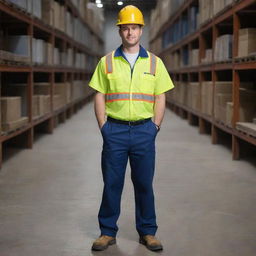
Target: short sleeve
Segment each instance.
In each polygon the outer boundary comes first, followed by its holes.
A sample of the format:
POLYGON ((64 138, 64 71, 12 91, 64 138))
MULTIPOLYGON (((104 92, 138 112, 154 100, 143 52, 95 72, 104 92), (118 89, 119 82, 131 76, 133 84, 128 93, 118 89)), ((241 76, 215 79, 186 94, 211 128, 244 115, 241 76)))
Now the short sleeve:
POLYGON ((107 90, 107 81, 104 68, 104 58, 101 58, 101 59, 96 67, 96 68, 91 79, 89 83, 89 86, 99 92, 106 94, 107 90))
POLYGON ((159 95, 170 90, 174 88, 174 85, 165 66, 160 58, 158 58, 156 74, 155 94, 155 95, 159 95))

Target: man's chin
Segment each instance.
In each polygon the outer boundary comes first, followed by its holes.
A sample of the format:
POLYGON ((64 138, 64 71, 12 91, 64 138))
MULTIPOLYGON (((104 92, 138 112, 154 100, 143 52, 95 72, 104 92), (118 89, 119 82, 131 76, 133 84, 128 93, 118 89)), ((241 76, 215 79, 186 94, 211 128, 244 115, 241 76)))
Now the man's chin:
POLYGON ((139 42, 127 42, 124 44, 128 47, 133 47, 139 44, 137 43, 139 42))

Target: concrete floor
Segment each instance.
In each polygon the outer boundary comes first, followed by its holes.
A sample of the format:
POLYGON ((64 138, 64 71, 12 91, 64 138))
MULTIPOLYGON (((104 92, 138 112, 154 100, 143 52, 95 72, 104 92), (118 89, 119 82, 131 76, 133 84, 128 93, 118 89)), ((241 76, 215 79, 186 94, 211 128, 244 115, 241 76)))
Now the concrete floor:
MULTIPOLYGON (((0 172, 0 256, 77 256, 100 255, 141 256, 156 255, 138 243, 138 238, 134 225, 134 212, 133 191, 128 168, 122 203, 122 213, 120 218, 117 245, 111 246, 107 251, 95 253, 90 250, 92 241, 99 235, 97 216, 103 186, 100 168, 100 159, 102 139, 97 127, 93 112, 93 105, 89 104, 64 124, 57 127, 52 135, 46 135, 37 140, 32 150, 22 150, 5 162, 0 172)), ((186 122, 167 110, 164 123, 157 139, 157 169, 154 183, 159 230, 157 234, 164 246, 164 251, 158 254, 169 256, 256 256, 256 168, 252 163, 243 161, 232 161, 230 149, 220 145, 211 145, 209 135, 198 135, 198 128, 189 126, 186 122)))

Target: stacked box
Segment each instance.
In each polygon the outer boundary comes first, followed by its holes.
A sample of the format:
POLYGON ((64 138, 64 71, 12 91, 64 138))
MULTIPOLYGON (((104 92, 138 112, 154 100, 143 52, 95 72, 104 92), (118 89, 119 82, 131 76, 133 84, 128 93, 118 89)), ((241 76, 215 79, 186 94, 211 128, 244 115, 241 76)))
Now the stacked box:
POLYGON ((58 2, 54 1, 53 6, 53 26, 57 29, 61 28, 60 27, 60 18, 61 14, 60 16, 61 9, 60 4, 58 2))
POLYGON ((37 95, 49 95, 50 93, 50 83, 45 82, 47 83, 40 82, 42 83, 36 83, 35 81, 34 86, 34 94, 37 95))
POLYGON ((161 12, 160 19, 160 24, 162 25, 166 22, 167 22, 171 15, 171 10, 173 6, 172 5, 173 1, 171 0, 162 0, 160 5, 160 14, 161 12))
POLYGON ((206 49, 205 53, 205 57, 201 59, 201 62, 204 64, 213 62, 212 61, 212 49, 206 49))
POLYGON ((42 4, 42 19, 43 21, 51 26, 55 25, 54 24, 54 0, 41 0, 43 1, 42 4))
POLYGON ((240 122, 252 122, 254 117, 256 117, 256 100, 255 102, 256 96, 256 91, 244 88, 240 88, 239 92, 240 98, 240 122))
POLYGON ((60 10, 59 16, 60 14, 59 29, 64 32, 65 32, 65 16, 66 18, 65 12, 66 14, 65 10, 65 6, 64 5, 60 5, 60 7, 59 12, 60 10))
POLYGON ((21 97, 1 97, 1 121, 2 121, 1 125, 2 131, 6 132, 11 130, 16 129, 28 123, 28 118, 26 117, 22 117, 21 114, 21 97))
POLYGON ((214 1, 213 2, 213 15, 215 15, 220 12, 220 11, 224 9, 225 5, 225 0, 216 0, 214 1))
POLYGON ((228 60, 232 58, 232 52, 233 40, 233 36, 228 34, 226 34, 217 38, 215 44, 214 56, 214 60, 217 61, 228 60))
POLYGON ((33 12, 32 12, 35 17, 36 15, 36 17, 41 19, 42 17, 42 1, 40 0, 33 0, 32 2, 32 6, 33 12))
POLYGON ((15 83, 17 84, 8 84, 8 94, 11 96, 17 96, 21 97, 21 110, 22 116, 27 116, 28 110, 28 93, 27 95, 28 85, 25 83, 19 83, 21 84, 15 83))
POLYGON ((54 89, 54 93, 55 95, 59 95, 61 99, 62 103, 62 105, 63 105, 67 104, 71 102, 71 84, 66 82, 67 83, 55 83, 54 89))
POLYGON ((54 48, 53 63, 55 65, 60 65, 61 63, 60 50, 58 48, 54 48))
POLYGON ((50 95, 33 95, 33 117, 41 116, 50 112, 50 95))
POLYGON ((56 94, 56 95, 53 96, 53 109, 56 110, 62 107, 63 105, 63 98, 62 100, 61 96, 56 94))
POLYGON ((207 115, 212 116, 212 110, 213 106, 212 102, 213 98, 213 85, 212 81, 205 81, 201 83, 201 112, 207 115))
POLYGON ((217 81, 219 82, 215 82, 215 86, 214 105, 214 115, 215 119, 224 122, 222 123, 226 123, 226 103, 232 101, 232 82, 224 81, 217 81))
POLYGON ((47 54, 46 55, 46 59, 45 63, 48 65, 52 65, 53 63, 53 48, 51 43, 46 43, 45 45, 46 49, 47 50, 45 50, 47 54))
POLYGON ((199 65, 199 49, 194 49, 190 51, 190 53, 189 62, 191 66, 195 66, 199 65))
POLYGON ((187 93, 188 91, 187 99, 187 103, 188 107, 189 107, 197 111, 200 111, 200 87, 198 82, 190 82, 187 87, 188 88, 187 93))
POLYGON ((197 6, 192 6, 189 10, 189 32, 191 33, 195 31, 196 29, 197 31, 198 25, 197 19, 198 15, 198 11, 199 11, 197 6))
POLYGON ((232 100, 232 94, 224 93, 216 93, 215 98, 215 119, 220 121, 224 123, 227 123, 226 116, 226 108, 227 102, 233 101, 232 100))
POLYGON ((73 30, 74 24, 74 20, 72 14, 70 12, 66 12, 66 17, 65 32, 71 37, 73 37, 73 33, 74 29, 73 30))
POLYGON ((44 40, 38 39, 33 38, 32 41, 32 62, 40 64, 45 63, 46 55, 45 48, 45 44, 44 40))
POLYGON ((73 82, 72 91, 72 101, 77 100, 86 96, 88 85, 83 81, 77 80, 73 82))
POLYGON ((67 51, 67 66, 72 67, 74 65, 73 60, 73 49, 72 48, 68 48, 67 51))
POLYGON ((30 36, 28 35, 16 35, 10 36, 12 35, 5 37, 5 43, 4 50, 6 50, 15 54, 23 56, 30 57, 30 36))
POLYGON ((199 9, 200 7, 199 13, 200 17, 199 15, 200 24, 202 24, 206 22, 213 17, 213 1, 211 0, 199 0, 199 9))
POLYGON ((187 99, 188 95, 187 96, 188 90, 187 92, 188 83, 184 82, 180 82, 179 85, 180 88, 179 95, 180 93, 179 98, 179 102, 184 105, 188 104, 187 103, 187 99))
POLYGON ((21 97, 1 97, 1 119, 3 123, 6 123, 18 120, 21 116, 21 97))
POLYGON ((239 30, 238 49, 238 56, 241 57, 247 56, 251 54, 256 54, 256 28, 244 28, 246 29, 241 29, 239 30))

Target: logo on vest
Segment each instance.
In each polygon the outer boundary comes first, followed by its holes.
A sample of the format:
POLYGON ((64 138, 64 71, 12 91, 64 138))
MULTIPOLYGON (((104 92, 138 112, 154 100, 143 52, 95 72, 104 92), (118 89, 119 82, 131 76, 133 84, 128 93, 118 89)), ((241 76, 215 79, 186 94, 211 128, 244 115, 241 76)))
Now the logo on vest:
POLYGON ((154 76, 156 75, 148 72, 144 72, 144 74, 154 76))

